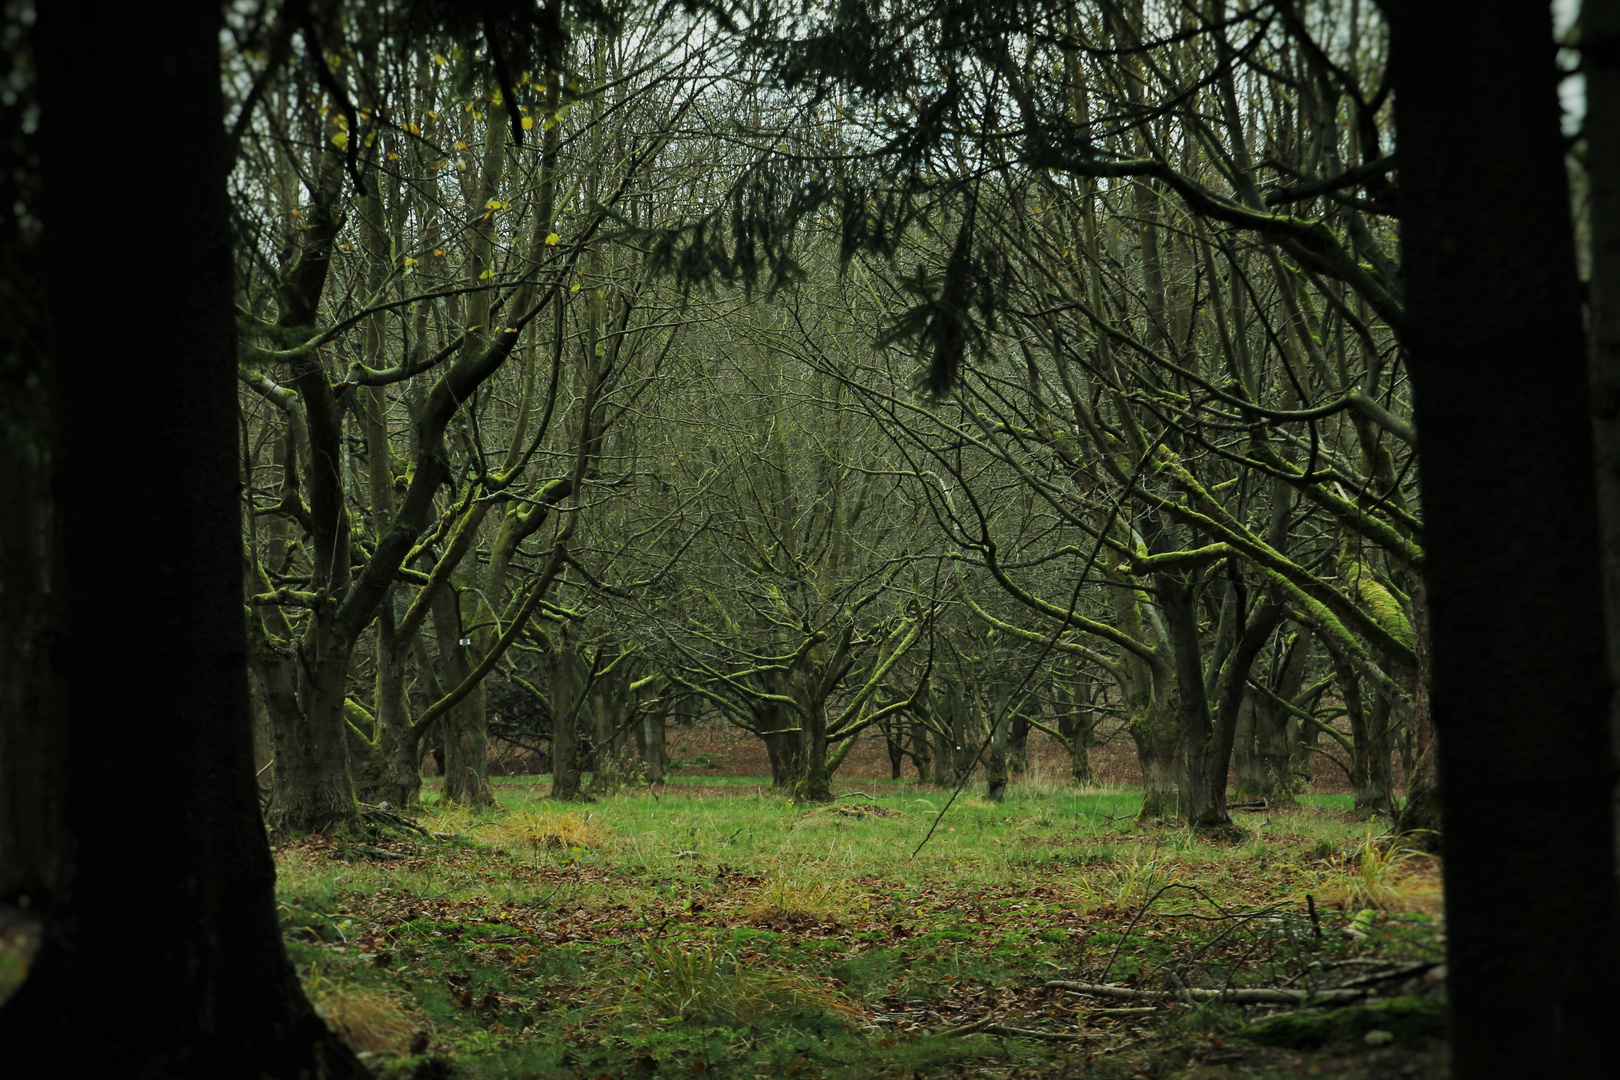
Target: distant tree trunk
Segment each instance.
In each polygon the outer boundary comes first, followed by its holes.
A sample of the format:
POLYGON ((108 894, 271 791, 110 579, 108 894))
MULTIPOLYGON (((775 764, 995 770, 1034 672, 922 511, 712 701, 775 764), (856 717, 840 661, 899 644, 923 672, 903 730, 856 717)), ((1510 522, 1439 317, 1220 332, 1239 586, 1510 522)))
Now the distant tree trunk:
POLYGON ((661 708, 646 710, 639 726, 640 736, 638 748, 648 784, 662 784, 665 780, 667 764, 666 738, 667 722, 667 712, 661 708))
POLYGON ((636 756, 631 752, 634 736, 626 725, 631 722, 630 713, 635 707, 631 686, 632 678, 623 670, 622 664, 598 680, 590 695, 590 713, 594 722, 593 750, 591 760, 591 791, 596 794, 607 794, 619 789, 627 782, 636 756))
POLYGON ((825 703, 814 701, 801 711, 799 739, 800 743, 799 758, 800 775, 794 787, 795 800, 803 802, 826 802, 832 798, 831 787, 832 770, 829 766, 829 745, 826 733, 825 703))
POLYGON ((28 694, 39 711, 16 717, 5 696, 0 743, 0 901, 21 906, 42 923, 44 942, 21 989, 0 1009, 0 1041, 38 1053, 52 1071, 73 1075, 362 1077, 366 1069, 310 1008, 283 947, 274 899, 274 871, 255 788, 245 656, 231 224, 219 62, 220 6, 194 2, 142 8, 125 4, 41 5, 33 50, 39 76, 49 319, 37 329, 50 354, 57 411, 52 442, 57 550, 50 700, 28 694), (132 170, 87 203, 76 192, 110 160, 133 161, 150 150, 150 133, 133 124, 86 131, 106 92, 83 74, 86 27, 120 55, 123 91, 166 104, 165 133, 175 140, 158 168, 132 170), (128 333, 111 353, 102 335, 84 330, 86 253, 143 248, 142 272, 95 296, 95 316, 108 326, 141 327, 165 312, 163 333, 128 333), (143 611, 140 633, 109 613, 126 558, 150 574, 158 601, 143 611), (85 1037, 84 988, 96 987, 120 1004, 96 1019, 94 1039, 85 1037), (152 209, 185 207, 164 219, 162 244, 150 245, 152 209), (117 560, 109 560, 108 498, 118 502, 117 560), (15 844, 12 827, 24 805, 33 836, 15 844))
POLYGON ((1096 723, 1096 716, 1094 712, 1087 711, 1073 723, 1073 730, 1067 741, 1067 748, 1070 760, 1070 782, 1089 786, 1095 778, 1089 757, 1089 747, 1092 741, 1096 723))
POLYGON ((1240 710, 1234 738, 1233 764, 1237 775, 1235 793, 1240 798, 1250 798, 1259 796, 1266 785, 1263 779, 1259 742, 1259 727, 1255 694, 1252 689, 1246 691, 1240 710))
POLYGON ((1069 684, 1069 708, 1058 720, 1058 730, 1064 735, 1066 748, 1070 759, 1070 780, 1076 784, 1089 785, 1093 780, 1093 772, 1089 757, 1089 748, 1093 741, 1099 714, 1094 707, 1097 690, 1096 680, 1088 676, 1077 675, 1069 684))
POLYGON ((1177 724, 1172 700, 1161 701, 1152 698, 1140 704, 1128 723, 1128 729, 1135 744, 1143 781, 1143 802, 1137 818, 1141 821, 1171 821, 1180 816, 1180 730, 1177 724))
POLYGON ((906 752, 905 746, 901 739, 901 725, 903 721, 894 718, 890 718, 879 722, 879 728, 885 739, 885 744, 891 767, 891 780, 900 780, 902 776, 902 768, 906 752))
POLYGON ((392 607, 386 605, 377 620, 376 655, 376 702, 374 752, 378 773, 361 786, 361 796, 371 802, 387 801, 396 808, 413 806, 420 800, 421 736, 412 730, 405 686, 409 651, 397 640, 392 607))
POLYGON ((578 722, 583 703, 585 672, 576 648, 569 639, 567 629, 563 628, 555 635, 550 656, 550 674, 552 733, 552 786, 549 797, 554 800, 575 801, 582 798, 578 722))
POLYGON ((1032 727, 1029 717, 1020 711, 1010 718, 1008 736, 1008 765, 1011 772, 1025 774, 1029 771, 1028 740, 1032 727))
MULTIPOLYGON (((471 806, 491 806, 495 801, 488 783, 488 743, 483 683, 479 683, 465 699, 450 708, 440 723, 444 748, 443 799, 471 806)), ((461 598, 454 587, 444 587, 437 591, 431 603, 431 613, 447 687, 459 686, 472 672, 466 645, 462 645, 464 624, 460 610, 461 598)))
POLYGON ((930 780, 933 763, 929 728, 924 724, 915 720, 908 725, 909 753, 917 772, 917 783, 925 783, 930 780))
POLYGON ((1357 754, 1364 762, 1366 785, 1365 797, 1358 792, 1355 804, 1356 809, 1373 814, 1392 815, 1396 805, 1392 767, 1394 718, 1391 701, 1383 692, 1375 692, 1366 714, 1367 726, 1367 743, 1365 751, 1357 754))
POLYGON ((1004 801, 1009 780, 1010 740, 1011 717, 1008 713, 1007 700, 999 694, 992 698, 984 719, 989 728, 987 735, 988 745, 984 760, 987 799, 992 802, 1004 801))
POLYGON ((1399 147, 1406 327, 1421 463, 1433 681, 1431 704, 1443 794, 1449 1004, 1453 1076, 1598 1076, 1614 1067, 1616 1014, 1620 1012, 1620 919, 1615 890, 1614 758, 1609 713, 1613 685, 1607 669, 1586 356, 1547 5, 1496 0, 1470 4, 1414 1, 1389 5, 1399 147), (1505 781, 1535 795, 1535 812, 1502 793, 1505 781), (1506 985, 1534 986, 1534 995, 1503 996, 1506 985))
MULTIPOLYGON (((1287 709, 1269 694, 1262 694, 1251 689, 1247 692, 1253 708, 1257 776, 1255 785, 1244 793, 1283 803, 1293 803, 1298 782, 1295 767, 1298 723, 1287 709)), ((1308 635, 1299 634, 1287 647, 1279 671, 1274 670, 1272 693, 1281 701, 1292 702, 1300 693, 1310 653, 1308 635)), ((1319 729, 1313 727, 1313 739, 1319 735, 1319 729)))
POLYGON ((1441 850, 1441 796, 1438 768, 1438 754, 1430 704, 1430 688, 1432 681, 1429 658, 1428 604, 1420 583, 1413 596, 1413 628, 1420 675, 1416 689, 1411 727, 1412 763, 1405 776, 1405 797, 1396 827, 1412 842, 1430 851, 1441 850))
POLYGON ((1354 809, 1361 813, 1375 814, 1387 812, 1390 807, 1389 745, 1380 728, 1387 728, 1389 711, 1387 703, 1375 696, 1372 708, 1368 708, 1363 696, 1360 677, 1350 664, 1335 654, 1334 660, 1339 687, 1349 722, 1353 747, 1350 772, 1354 809))

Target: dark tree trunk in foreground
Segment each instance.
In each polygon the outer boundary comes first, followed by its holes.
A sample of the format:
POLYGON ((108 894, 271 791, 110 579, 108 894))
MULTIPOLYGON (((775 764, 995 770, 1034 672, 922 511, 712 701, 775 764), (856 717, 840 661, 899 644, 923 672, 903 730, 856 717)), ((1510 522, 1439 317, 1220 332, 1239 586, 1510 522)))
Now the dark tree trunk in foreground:
MULTIPOLYGON (((1582 69, 1586 74, 1587 113, 1584 125, 1590 222, 1591 270, 1588 323, 1591 338, 1595 431, 1598 447, 1598 483, 1607 591, 1608 651, 1611 678, 1620 681, 1620 0, 1585 0, 1581 14, 1582 69)), ((1611 704, 1611 725, 1620 749, 1620 699, 1611 704)), ((1617 825, 1620 829, 1620 801, 1616 802, 1617 825)))
POLYGON ((1392 17, 1410 361, 1422 458, 1433 680, 1432 705, 1442 783, 1453 1074, 1457 1076, 1607 1076, 1620 1050, 1620 1009, 1609 699, 1585 354, 1546 3, 1386 3, 1392 17))
POLYGON ((17 774, 18 760, 0 761, 0 800, 29 784, 54 814, 55 848, 25 854, 48 859, 29 907, 45 922, 45 940, 26 983, 0 1014, 0 1045, 29 1049, 60 1075, 333 1077, 366 1075, 364 1067, 325 1027, 306 1000, 282 945, 274 904, 274 873, 254 784, 244 634, 231 253, 219 65, 220 9, 213 3, 41 5, 38 34, 45 178, 48 312, 55 383, 72 401, 55 415, 54 482, 60 558, 59 621, 51 645, 63 755, 39 776, 17 774), (161 153, 150 125, 105 122, 109 90, 85 55, 94 45, 120 54, 118 93, 163 110, 161 153), (118 611, 131 566, 152 576, 139 634, 118 611), (106 263, 139 259, 143 272, 108 287, 106 263), (109 1005, 87 1017, 87 994, 109 1005))

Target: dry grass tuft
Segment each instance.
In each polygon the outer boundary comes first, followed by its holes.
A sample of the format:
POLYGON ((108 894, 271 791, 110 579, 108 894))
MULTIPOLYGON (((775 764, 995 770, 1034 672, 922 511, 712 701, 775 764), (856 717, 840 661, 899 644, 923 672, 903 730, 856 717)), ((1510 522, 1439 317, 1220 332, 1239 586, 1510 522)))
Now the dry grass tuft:
POLYGON ((742 964, 733 954, 716 949, 714 942, 645 942, 645 964, 626 973, 630 983, 620 1004, 605 1011, 614 1014, 637 1013, 663 1019, 738 1026, 776 1016, 836 1013, 851 1016, 855 1010, 841 995, 790 973, 742 964))
POLYGON ((1343 904, 1346 909, 1372 908, 1387 911, 1399 906, 1405 898, 1401 872, 1415 861, 1427 858, 1426 854, 1411 848, 1399 847, 1391 837, 1375 837, 1370 828, 1354 852, 1336 857, 1331 861, 1327 885, 1322 896, 1326 902, 1343 904))
POLYGON ((410 1011, 396 999, 382 992, 325 977, 316 970, 305 981, 305 989, 312 1002, 335 1033, 357 1053, 378 1053, 394 1056, 409 1054, 413 1038, 420 1025, 410 1011))
POLYGON ((559 851, 592 850, 603 846, 611 837, 611 832, 605 825, 588 814, 569 811, 563 812, 525 808, 510 816, 497 830, 497 836, 502 843, 535 851, 559 851))
POLYGON ((854 915, 862 903, 856 893, 843 882, 780 872, 769 877, 749 900, 746 909, 748 916, 760 921, 807 919, 822 922, 837 922, 854 915))
POLYGON ((1091 907, 1128 910, 1140 907, 1166 886, 1177 880, 1178 865, 1158 857, 1144 859, 1140 852, 1133 852, 1129 858, 1087 869, 1079 882, 1080 890, 1091 907))

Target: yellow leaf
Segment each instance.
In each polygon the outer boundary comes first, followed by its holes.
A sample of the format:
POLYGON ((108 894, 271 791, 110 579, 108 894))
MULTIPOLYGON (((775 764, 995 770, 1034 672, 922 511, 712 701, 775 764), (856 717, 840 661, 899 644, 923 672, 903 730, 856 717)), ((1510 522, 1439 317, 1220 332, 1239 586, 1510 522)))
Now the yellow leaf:
POLYGON ((420 135, 421 133, 419 126, 411 122, 407 121, 401 125, 403 131, 408 134, 415 135, 420 135))
POLYGON ((580 289, 580 284, 576 282, 571 287, 570 292, 578 292, 580 289))
POLYGON ((346 150, 348 146, 348 133, 340 131, 331 138, 331 143, 341 149, 346 150))
POLYGON ((414 258, 407 257, 404 261, 404 265, 408 267, 415 266, 420 261, 414 258))
POLYGON ((399 155, 394 152, 388 152, 386 156, 388 161, 399 160, 399 155))
POLYGON ((438 66, 445 66, 448 62, 446 58, 441 54, 434 53, 433 59, 438 66))
POLYGON ((557 232, 552 232, 545 238, 545 243, 550 246, 556 246, 560 241, 560 236, 557 232))
POLYGON ((504 208, 505 204, 498 198, 492 198, 486 202, 486 208, 491 210, 504 208))
POLYGON ((432 254, 437 257, 444 257, 446 253, 445 249, 437 248, 433 250, 432 254))
POLYGON ((532 117, 528 116, 524 116, 521 120, 521 126, 524 131, 532 130, 534 125, 534 121, 532 117))

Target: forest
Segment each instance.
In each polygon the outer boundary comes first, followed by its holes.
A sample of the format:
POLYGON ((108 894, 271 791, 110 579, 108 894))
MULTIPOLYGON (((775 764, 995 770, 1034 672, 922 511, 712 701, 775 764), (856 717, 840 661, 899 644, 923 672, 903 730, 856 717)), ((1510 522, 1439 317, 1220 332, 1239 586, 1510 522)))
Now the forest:
POLYGON ((1177 1077, 1601 1075, 1620 1047, 1620 899, 1616 898, 1620 631, 1620 3, 1415 0, 685 0, 266 0, 64 9, 17 0, 6 5, 0 517, 0 1033, 106 1075, 316 1077, 1177 1077), (86 34, 127 57, 117 84, 82 67, 86 34))

